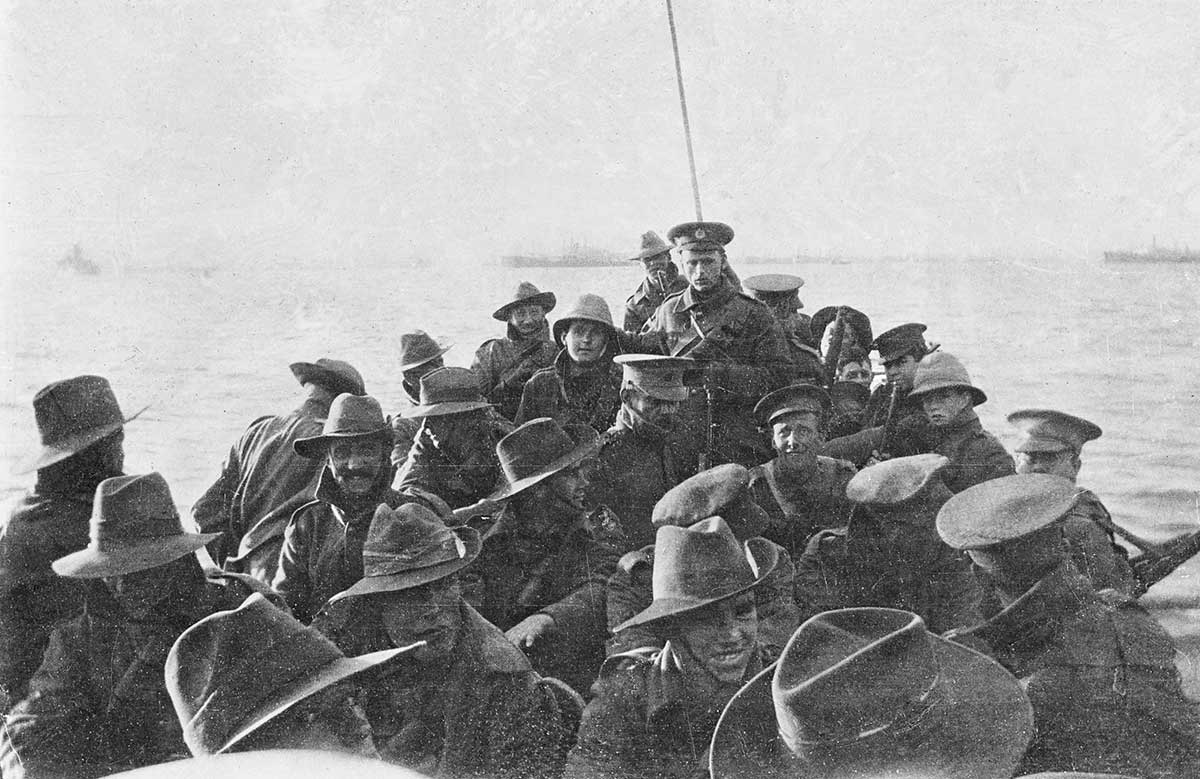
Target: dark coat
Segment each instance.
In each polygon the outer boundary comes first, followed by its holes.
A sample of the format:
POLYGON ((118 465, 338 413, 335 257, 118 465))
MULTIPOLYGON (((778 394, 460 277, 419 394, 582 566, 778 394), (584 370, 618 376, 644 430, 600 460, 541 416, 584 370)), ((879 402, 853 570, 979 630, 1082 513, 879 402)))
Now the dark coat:
POLYGON ((512 419, 516 416, 524 385, 535 372, 552 364, 560 348, 551 339, 548 322, 534 338, 522 339, 510 324, 507 328, 507 337, 485 341, 476 351, 471 369, 479 378, 481 394, 496 406, 505 418, 512 419))
MULTIPOLYGON (((321 434, 324 420, 328 414, 330 401, 309 398, 298 409, 284 416, 264 416, 253 421, 231 449, 218 478, 192 506, 192 516, 202 532, 223 532, 222 536, 208 544, 209 554, 217 565, 224 565, 226 559, 237 555, 241 539, 253 527, 266 519, 266 524, 284 527, 298 503, 297 496, 310 500, 323 465, 322 461, 306 459, 295 452, 292 446, 296 440, 321 434)), ((275 571, 268 569, 262 573, 268 582, 275 571)))
POLYGON ((158 623, 130 623, 99 580, 89 583, 87 606, 82 614, 55 627, 40 668, 30 681, 28 695, 9 712, 6 727, 0 735, 0 768, 7 779, 43 777, 81 778, 98 776, 190 756, 163 678, 167 652, 181 633, 196 621, 217 611, 236 608, 248 594, 263 586, 234 574, 218 574, 200 586, 199 597, 189 610, 158 623))
POLYGON ((606 431, 615 421, 620 402, 622 368, 611 360, 616 351, 616 344, 611 342, 605 354, 593 365, 582 368, 573 362, 565 348, 559 352, 552 366, 536 371, 525 385, 514 421, 518 426, 532 419, 549 417, 564 425, 573 423, 589 425, 599 433, 606 431))
POLYGON ((883 453, 894 457, 909 456, 933 451, 934 443, 931 439, 930 426, 918 397, 912 397, 905 391, 897 399, 893 429, 890 440, 884 442, 884 428, 890 396, 890 387, 885 384, 875 388, 871 394, 860 431, 830 439, 823 447, 822 453, 828 456, 849 461, 860 469, 865 465, 875 450, 887 449, 883 453))
POLYGON ((1130 566, 1128 555, 1124 547, 1119 544, 1110 528, 1113 524, 1111 516, 1103 504, 1095 494, 1085 489, 1081 490, 1072 508, 1061 521, 1066 542, 1076 567, 1089 578, 1096 590, 1113 589, 1126 595, 1133 596, 1140 594, 1140 585, 1130 566))
POLYGON ((495 449, 496 444, 514 428, 507 419, 491 413, 486 420, 487 440, 477 442, 481 457, 479 466, 466 467, 460 462, 455 461, 436 445, 422 426, 417 435, 407 459, 396 475, 395 484, 398 491, 416 494, 431 493, 446 502, 452 510, 471 505, 495 491, 504 481, 495 449))
POLYGON ((706 752, 721 711, 741 685, 762 668, 762 660, 752 661, 740 683, 718 687, 712 680, 680 670, 669 646, 663 649, 632 652, 611 656, 605 663, 594 689, 595 696, 585 708, 576 746, 569 753, 564 779, 700 779, 708 776, 706 752))
POLYGON ((773 460, 750 470, 750 490, 754 501, 767 512, 770 522, 761 535, 781 545, 796 559, 805 551, 808 540, 818 529, 844 527, 850 516, 852 505, 846 497, 846 485, 856 472, 855 467, 846 461, 818 456, 816 468, 806 482, 798 484, 778 476, 777 461, 773 460))
POLYGON ((668 296, 681 292, 688 287, 687 281, 682 277, 674 263, 668 263, 667 280, 664 290, 660 290, 644 278, 631 296, 625 302, 623 330, 628 332, 635 333, 641 330, 645 323, 668 296))
POLYGON ((972 410, 951 426, 930 429, 934 442, 932 452, 946 456, 951 462, 940 474, 942 481, 954 494, 988 480, 1015 474, 1014 461, 1000 442, 991 434, 983 430, 978 418, 972 410))
POLYGON ((1022 764, 1019 774, 1047 771, 1092 771, 1163 779, 1200 776, 1200 718, 1195 705, 1184 697, 1174 660, 1175 648, 1166 631, 1132 600, 1110 590, 1099 594, 1068 559, 1026 591, 1009 592, 1002 581, 986 578, 986 585, 1004 609, 964 633, 988 642, 996 658, 1022 681, 1033 705, 1036 733, 1022 764))
MULTIPOLYGON (((756 608, 758 615, 758 639, 766 659, 772 661, 779 656, 791 635, 800 624, 799 613, 793 596, 795 569, 792 559, 784 548, 779 548, 777 566, 754 590, 756 608)), ((654 545, 650 544, 640 549, 626 554, 619 560, 615 573, 609 578, 607 586, 607 618, 610 631, 649 606, 653 600, 652 581, 654 545)), ((607 645, 608 654, 613 655, 645 647, 660 647, 664 641, 653 627, 636 626, 613 634, 607 645)))
POLYGON ((38 668, 54 623, 77 615, 83 608, 84 587, 81 580, 60 577, 50 568, 53 561, 87 546, 94 489, 81 490, 77 493, 52 493, 34 491, 22 498, 0 528, 0 705, 5 709, 25 697, 27 681, 38 668))

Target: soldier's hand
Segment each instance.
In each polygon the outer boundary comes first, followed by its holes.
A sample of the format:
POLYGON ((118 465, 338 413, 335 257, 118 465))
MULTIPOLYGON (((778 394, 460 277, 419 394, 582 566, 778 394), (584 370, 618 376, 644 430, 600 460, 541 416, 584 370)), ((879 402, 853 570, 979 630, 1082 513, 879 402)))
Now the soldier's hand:
POLYGON ((547 614, 535 614, 528 617, 509 630, 505 632, 505 636, 517 647, 523 649, 533 646, 538 640, 552 631, 554 626, 554 619, 547 614))
POLYGON ((864 467, 869 467, 886 461, 893 458, 890 454, 883 453, 878 450, 873 450, 870 456, 864 465, 864 467))
POLYGON ((455 524, 463 524, 477 517, 493 515, 499 512, 505 503, 501 501, 492 500, 484 498, 468 506, 462 507, 453 511, 453 520, 455 524))

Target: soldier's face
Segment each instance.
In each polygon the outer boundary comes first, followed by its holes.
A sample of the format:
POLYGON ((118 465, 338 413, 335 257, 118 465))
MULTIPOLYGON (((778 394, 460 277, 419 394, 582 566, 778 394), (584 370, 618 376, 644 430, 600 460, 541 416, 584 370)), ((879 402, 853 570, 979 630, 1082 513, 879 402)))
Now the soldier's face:
POLYGON ((670 260, 669 253, 663 253, 643 260, 643 265, 646 275, 653 283, 661 285, 662 281, 661 277, 667 274, 670 260))
POLYGON ((724 255, 720 251, 713 249, 707 249, 695 250, 685 249, 680 252, 681 270, 685 278, 691 287, 697 291, 703 292, 713 290, 721 285, 725 262, 724 255))
POLYGON ((651 396, 631 385, 623 393, 623 399, 632 409, 649 422, 660 427, 669 428, 674 425, 678 417, 681 403, 677 401, 665 400, 651 396))
POLYGON ((849 362, 845 364, 839 369, 837 380, 856 383, 869 388, 872 380, 872 372, 870 363, 866 361, 860 362, 849 362))
POLYGON ((753 593, 747 592, 682 616, 676 628, 678 641, 685 650, 685 662, 693 662, 724 684, 736 683, 741 680, 752 657, 758 634, 758 620, 753 593))
POLYGON ((584 511, 586 504, 586 491, 589 484, 585 467, 579 466, 559 472, 546 481, 548 494, 552 499, 563 504, 576 511, 584 511))
POLYGON ((545 311, 540 305, 528 304, 515 307, 509 310, 508 322, 519 334, 525 337, 536 335, 541 328, 545 320, 545 311))
POLYGON ((401 647, 425 640, 426 646, 413 650, 411 657, 417 662, 430 662, 447 656, 456 643, 462 623, 461 590, 457 576, 451 576, 416 588, 384 593, 373 596, 382 624, 394 646, 401 647))
POLYGON ((352 496, 364 496, 369 494, 375 485, 382 467, 385 445, 379 436, 360 437, 335 440, 329 447, 328 458, 330 468, 337 483, 343 492, 352 496))
POLYGON ((953 388, 944 388, 927 393, 920 396, 924 411, 932 427, 942 427, 953 424, 964 412, 972 406, 972 398, 969 392, 953 388))
POLYGON ((795 464, 800 465, 815 463, 818 449, 823 442, 823 436, 820 430, 818 414, 806 412, 793 412, 776 417, 772 422, 772 445, 778 455, 787 458, 795 464))
POLYGON ((918 360, 912 355, 907 355, 884 363, 886 380, 889 385, 897 385, 903 390, 911 389, 917 366, 918 360))
POLYGON ((1082 462, 1073 450, 1067 449, 1055 451, 1019 452, 1016 456, 1016 473, 1021 474, 1033 473, 1058 476, 1075 482, 1082 462))
POLYGON ((570 358, 576 363, 585 364, 593 363, 600 359, 604 353, 608 339, 608 332, 600 323, 583 320, 572 321, 565 335, 564 340, 570 358))

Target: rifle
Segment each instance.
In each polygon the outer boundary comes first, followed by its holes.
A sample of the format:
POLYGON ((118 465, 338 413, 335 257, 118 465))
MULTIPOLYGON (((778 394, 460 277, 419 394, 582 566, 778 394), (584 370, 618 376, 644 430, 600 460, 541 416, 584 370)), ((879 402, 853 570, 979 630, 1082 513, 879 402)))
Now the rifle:
POLYGON ((897 417, 896 413, 900 391, 899 383, 892 385, 888 403, 886 415, 879 444, 876 451, 881 455, 886 454, 894 436, 897 423, 897 417))
POLYGON ((524 365, 527 360, 542 348, 544 342, 534 340, 518 353, 517 357, 508 370, 504 371, 493 389, 492 394, 504 392, 510 383, 525 370, 524 365))
POLYGON ((830 346, 826 355, 825 366, 825 381, 826 387, 832 387, 836 380, 838 366, 844 339, 846 310, 845 306, 839 306, 831 333, 830 346))
POLYGON ((1174 538, 1152 549, 1148 549, 1130 561, 1130 565, 1141 588, 1139 595, 1172 573, 1178 568, 1200 552, 1200 529, 1174 538))

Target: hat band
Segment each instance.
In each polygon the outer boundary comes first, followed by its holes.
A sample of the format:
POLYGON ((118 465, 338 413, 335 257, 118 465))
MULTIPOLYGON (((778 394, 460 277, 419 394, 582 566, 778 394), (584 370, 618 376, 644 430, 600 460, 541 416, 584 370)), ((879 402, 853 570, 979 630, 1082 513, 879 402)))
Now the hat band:
POLYGON ((780 737, 795 751, 795 746, 814 747, 833 747, 850 745, 873 737, 885 732, 893 735, 910 732, 922 728, 927 729, 940 724, 939 718, 930 717, 929 713, 943 701, 940 670, 934 675, 931 685, 919 696, 906 702, 892 718, 883 724, 862 730, 853 735, 813 739, 794 734, 789 736, 780 729, 780 737))
POLYGON ((421 398, 421 405, 430 406, 447 403, 466 402, 484 402, 477 387, 450 388, 441 389, 427 394, 421 398))
POLYGON ((389 576, 428 568, 445 563, 458 561, 465 558, 467 552, 466 545, 459 536, 451 531, 453 542, 447 541, 432 547, 426 546, 406 554, 399 554, 391 552, 379 553, 363 550, 364 577, 389 576))
POLYGON ((122 521, 116 524, 100 520, 93 531, 93 542, 96 549, 108 551, 136 542, 182 536, 185 532, 177 516, 145 517, 135 521, 122 521))

